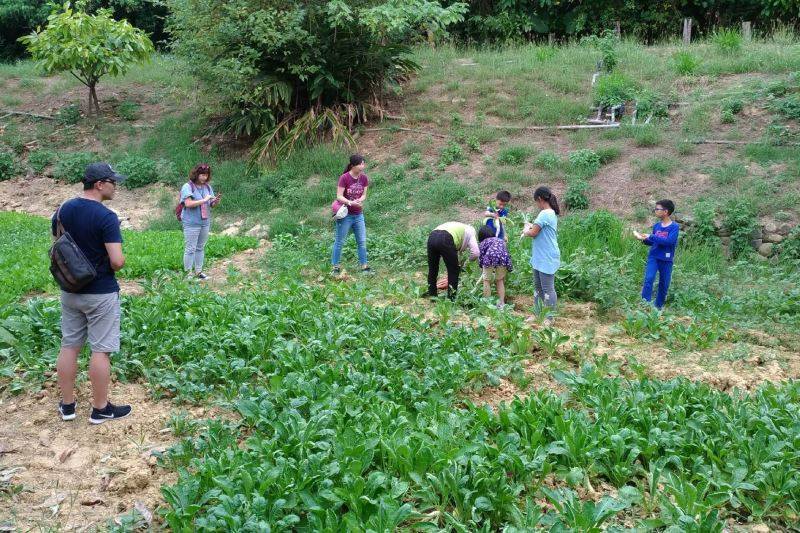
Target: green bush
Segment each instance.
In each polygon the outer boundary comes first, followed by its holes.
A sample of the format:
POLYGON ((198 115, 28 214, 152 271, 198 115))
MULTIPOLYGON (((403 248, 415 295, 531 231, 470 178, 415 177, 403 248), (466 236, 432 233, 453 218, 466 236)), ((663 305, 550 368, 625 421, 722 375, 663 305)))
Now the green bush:
POLYGON ((128 177, 123 183, 126 188, 133 189, 154 183, 159 181, 159 173, 157 163, 149 158, 143 156, 133 155, 127 155, 116 163, 115 168, 119 173, 128 177))
POLYGON ((34 171, 35 173, 40 174, 55 161, 57 155, 53 151, 45 149, 39 149, 30 152, 28 156, 28 163, 34 171))
POLYGON ((661 134, 655 125, 643 125, 641 126, 636 126, 634 130, 634 142, 637 147, 651 147, 656 146, 661 143, 661 134))
POLYGON ((4 181, 10 179, 15 175, 16 169, 16 165, 15 160, 13 154, 4 151, 0 151, 0 181, 4 181))
POLYGON ((454 141, 450 141, 442 150, 440 156, 440 166, 448 166, 464 159, 464 152, 460 145, 454 141))
POLYGON ((751 240, 757 224, 755 210, 751 201, 743 198, 734 198, 726 204, 724 212, 723 226, 730 234, 729 254, 733 258, 738 258, 752 251, 751 240))
POLYGON ((561 160, 558 155, 551 151, 544 151, 537 156, 535 160, 535 164, 539 167, 551 171, 556 170, 561 164, 561 160))
POLYGON ((81 115, 80 107, 76 104, 70 104, 60 109, 56 116, 57 120, 61 123, 65 125, 72 125, 76 124, 80 121, 81 115))
POLYGON ((420 153, 411 153, 405 165, 406 169, 410 170, 419 169, 422 165, 422 157, 420 153))
POLYGON ((579 179, 572 179, 569 183, 565 193, 565 206, 571 210, 579 210, 588 209, 589 203, 588 193, 590 188, 589 184, 585 180, 579 179))
POLYGON ((673 61, 676 72, 680 75, 690 75, 695 73, 700 64, 700 60, 690 52, 686 51, 677 51, 673 56, 673 61))
POLYGON ((60 154, 53 173, 54 178, 71 183, 76 183, 82 180, 86 168, 89 164, 98 161, 97 155, 89 152, 71 152, 60 154))
POLYGON ((596 148, 596 152, 599 158, 601 166, 607 164, 616 159, 621 155, 622 151, 620 147, 616 146, 604 146, 596 148))
POLYGON ((733 124, 735 121, 735 115, 729 110, 723 109, 720 115, 720 122, 723 124, 733 124))
POLYGON ((497 164, 506 165, 519 165, 525 163, 530 158, 534 151, 529 146, 508 146, 500 149, 496 157, 497 164))
POLYGON ((677 164, 676 161, 668 157, 661 156, 663 157, 655 157, 647 160, 642 166, 642 170, 652 175, 663 177, 671 173, 677 164))
POLYGON ((694 225, 689 233, 689 237, 691 241, 701 244, 710 245, 716 245, 720 243, 715 224, 716 216, 716 206, 712 201, 704 200, 696 204, 693 211, 694 217, 694 225))
POLYGON ((714 182, 718 185, 730 185, 738 182, 747 175, 747 169, 742 163, 736 162, 732 162, 730 163, 726 163, 718 167, 711 170, 711 176, 714 182))
POLYGON ((127 121, 133 121, 137 119, 139 114, 140 106, 138 103, 132 101, 126 100, 121 102, 117 108, 116 111, 117 116, 127 121))
POLYGON ((739 52, 742 47, 743 39, 741 34, 739 31, 732 29, 720 29, 713 34, 711 39, 714 44, 722 53, 729 54, 733 54, 739 52))
POLYGON ((800 260, 800 226, 795 226, 784 241, 779 245, 778 250, 781 259, 796 260, 800 260))
POLYGON ((744 106, 743 101, 739 98, 734 98, 725 99, 722 103, 722 111, 725 112, 726 111, 734 115, 738 114, 742 111, 744 106))
POLYGON ((601 160, 598 154, 594 151, 590 149, 581 149, 568 153, 568 160, 574 173, 583 178, 593 177, 599 169, 601 164, 601 160))
POLYGON ((637 84, 632 80, 621 73, 617 72, 612 73, 602 76, 598 79, 594 89, 594 101, 596 105, 607 106, 615 106, 632 100, 636 97, 638 90, 637 84))
POLYGON ((794 94, 778 100, 772 104, 771 108, 787 119, 800 120, 800 95, 794 94))

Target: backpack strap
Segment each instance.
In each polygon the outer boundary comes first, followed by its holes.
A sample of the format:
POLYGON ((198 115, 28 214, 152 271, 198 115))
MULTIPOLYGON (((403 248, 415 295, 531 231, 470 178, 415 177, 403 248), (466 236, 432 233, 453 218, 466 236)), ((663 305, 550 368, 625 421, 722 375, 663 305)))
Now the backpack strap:
POLYGON ((65 232, 60 216, 61 210, 65 202, 58 206, 55 216, 56 216, 56 233, 55 235, 56 239, 60 238, 65 232))

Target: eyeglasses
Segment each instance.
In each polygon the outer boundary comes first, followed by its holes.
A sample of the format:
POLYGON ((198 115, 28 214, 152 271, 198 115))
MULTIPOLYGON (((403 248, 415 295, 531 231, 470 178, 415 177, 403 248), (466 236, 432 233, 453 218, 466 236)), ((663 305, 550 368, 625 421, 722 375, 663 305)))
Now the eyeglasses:
POLYGON ((117 182, 113 180, 101 180, 101 183, 107 183, 112 184, 116 189, 117 182))
POLYGON ((661 211, 665 211, 665 209, 664 208, 656 207, 652 210, 655 212, 661 211))

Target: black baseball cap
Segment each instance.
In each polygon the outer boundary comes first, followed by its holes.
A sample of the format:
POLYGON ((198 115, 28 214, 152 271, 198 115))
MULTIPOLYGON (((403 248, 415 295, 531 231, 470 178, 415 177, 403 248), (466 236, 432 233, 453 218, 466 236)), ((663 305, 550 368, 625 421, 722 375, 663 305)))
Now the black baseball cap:
POLYGON ((85 171, 83 181, 85 183, 93 183, 98 181, 109 180, 119 183, 125 180, 126 176, 119 174, 106 162, 96 162, 88 165, 85 171))

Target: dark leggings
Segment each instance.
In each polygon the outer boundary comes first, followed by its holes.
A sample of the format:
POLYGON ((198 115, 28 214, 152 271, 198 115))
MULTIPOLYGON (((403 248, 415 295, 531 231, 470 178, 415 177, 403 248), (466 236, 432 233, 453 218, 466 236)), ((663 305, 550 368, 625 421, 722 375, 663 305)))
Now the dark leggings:
POLYGON ((428 294, 432 296, 437 296, 437 279, 439 271, 439 262, 440 258, 444 260, 447 271, 448 279, 448 297, 454 298, 458 287, 460 269, 457 252, 452 235, 446 231, 442 230, 433 230, 430 235, 427 244, 428 270, 428 294))

